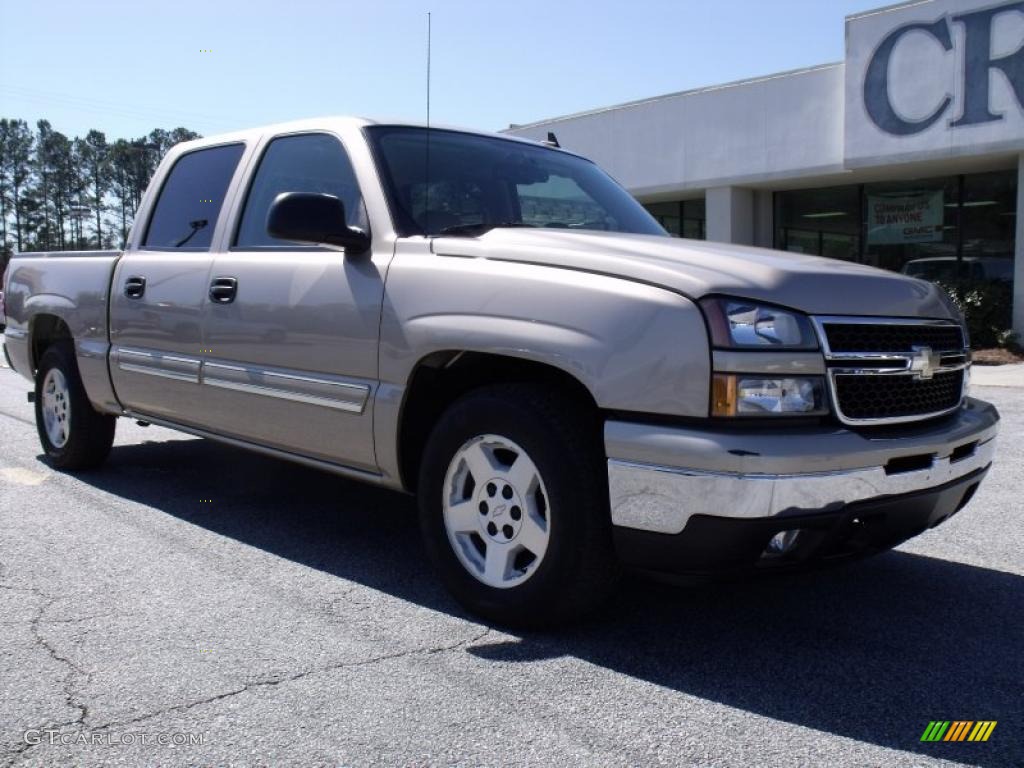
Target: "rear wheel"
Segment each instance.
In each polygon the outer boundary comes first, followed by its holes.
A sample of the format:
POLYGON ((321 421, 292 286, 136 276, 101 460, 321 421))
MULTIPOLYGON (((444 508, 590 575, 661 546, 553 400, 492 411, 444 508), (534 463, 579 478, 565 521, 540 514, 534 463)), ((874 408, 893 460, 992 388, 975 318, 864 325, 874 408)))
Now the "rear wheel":
POLYGON ((464 396, 443 415, 428 441, 420 474, 420 516, 427 549, 444 582, 460 602, 474 612, 501 624, 535 626, 570 621, 599 605, 617 575, 607 503, 607 481, 599 428, 591 415, 568 398, 534 385, 487 387, 464 396))
POLYGON ((52 465, 60 469, 75 470, 96 467, 107 458, 113 442, 116 417, 97 412, 87 398, 79 375, 72 342, 62 341, 50 346, 42 356, 37 372, 35 390, 35 410, 37 429, 43 449, 52 465))

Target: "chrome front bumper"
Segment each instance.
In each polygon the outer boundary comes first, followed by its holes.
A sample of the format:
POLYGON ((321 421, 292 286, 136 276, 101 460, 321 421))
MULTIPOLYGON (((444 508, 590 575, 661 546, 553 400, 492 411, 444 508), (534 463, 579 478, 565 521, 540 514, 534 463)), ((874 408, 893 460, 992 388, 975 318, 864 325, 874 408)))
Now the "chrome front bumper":
POLYGON ((830 427, 796 430, 729 432, 665 427, 610 421, 605 429, 612 521, 616 526, 666 534, 679 534, 694 515, 747 519, 833 511, 853 502, 922 491, 944 485, 988 466, 992 462, 999 417, 994 407, 971 399, 960 412, 932 425, 914 425, 881 437, 830 427))

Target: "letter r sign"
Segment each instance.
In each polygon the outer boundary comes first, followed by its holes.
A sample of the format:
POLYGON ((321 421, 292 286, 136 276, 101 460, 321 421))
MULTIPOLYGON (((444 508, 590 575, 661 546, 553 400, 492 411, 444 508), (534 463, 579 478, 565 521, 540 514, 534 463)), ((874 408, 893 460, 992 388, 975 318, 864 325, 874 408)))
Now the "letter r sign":
POLYGON ((1011 54, 992 56, 993 29, 997 20, 1007 14, 1024 14, 1024 0, 1020 0, 965 13, 951 14, 929 23, 915 22, 899 26, 884 37, 869 60, 863 86, 864 104, 868 115, 877 127, 891 135, 904 136, 919 133, 930 127, 950 109, 952 98, 947 95, 937 102, 933 110, 920 119, 909 119, 900 115, 892 104, 889 83, 889 64, 894 50, 906 34, 917 31, 931 36, 941 49, 940 55, 947 55, 954 50, 953 24, 962 25, 963 35, 962 100, 958 114, 949 124, 952 128, 1001 120, 1004 116, 991 111, 989 72, 995 70, 1005 75, 1019 107, 1024 111, 1024 39, 1011 54))

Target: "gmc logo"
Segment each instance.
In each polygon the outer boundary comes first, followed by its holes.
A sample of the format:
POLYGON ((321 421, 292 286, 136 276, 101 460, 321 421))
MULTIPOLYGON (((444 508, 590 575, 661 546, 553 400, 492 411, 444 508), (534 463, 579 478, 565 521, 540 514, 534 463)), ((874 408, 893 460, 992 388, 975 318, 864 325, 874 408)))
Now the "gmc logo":
POLYGON ((952 96, 946 95, 929 116, 918 120, 908 120, 897 113, 890 100, 888 79, 889 61, 894 49, 904 35, 914 31, 924 32, 934 38, 947 53, 953 49, 951 23, 963 24, 964 31, 963 101, 959 115, 949 123, 950 128, 1002 120, 1003 116, 990 111, 989 90, 989 70, 1000 70, 1007 79, 1020 106, 1024 109, 1024 44, 1011 54, 995 57, 991 54, 992 26, 997 16, 1009 13, 1024 13, 1024 0, 943 18, 931 23, 915 22, 899 27, 888 34, 877 48, 868 65, 864 83, 864 102, 868 115, 881 130, 894 135, 911 135, 925 130, 937 121, 951 106, 952 96))

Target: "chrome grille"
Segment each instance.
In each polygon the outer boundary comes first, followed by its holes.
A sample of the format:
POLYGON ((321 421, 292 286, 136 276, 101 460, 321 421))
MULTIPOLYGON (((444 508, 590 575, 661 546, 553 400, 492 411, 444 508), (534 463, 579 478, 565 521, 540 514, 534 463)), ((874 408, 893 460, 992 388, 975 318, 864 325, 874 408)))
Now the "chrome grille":
POLYGON ((969 357, 961 327, 954 322, 895 318, 815 317, 814 322, 825 354, 832 405, 838 418, 847 424, 881 424, 922 420, 950 412, 960 406, 964 397, 969 357))
POLYGON ((861 323, 824 323, 824 329, 832 353, 888 353, 911 352, 915 346, 927 346, 936 350, 962 350, 964 346, 962 330, 958 325, 884 325, 861 323))
POLYGON ((886 419, 894 417, 915 417, 943 412, 960 404, 963 385, 964 371, 960 370, 936 374, 929 380, 916 380, 909 375, 885 376, 851 375, 836 374, 835 379, 835 394, 845 416, 850 419, 886 419))

